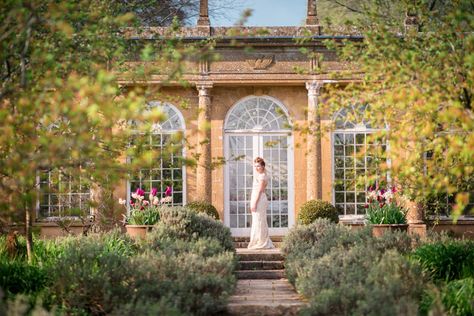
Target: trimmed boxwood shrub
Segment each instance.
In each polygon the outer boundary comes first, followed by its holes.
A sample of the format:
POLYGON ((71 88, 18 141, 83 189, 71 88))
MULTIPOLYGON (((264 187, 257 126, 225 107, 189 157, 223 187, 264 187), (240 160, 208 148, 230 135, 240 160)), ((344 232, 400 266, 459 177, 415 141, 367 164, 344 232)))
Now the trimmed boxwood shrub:
POLYGON ((194 201, 187 204, 186 203, 186 208, 188 208, 199 213, 204 213, 212 217, 217 220, 219 220, 219 215, 217 210, 211 203, 204 201, 194 201))
POLYGON ((338 212, 336 208, 330 203, 326 201, 318 200, 309 200, 302 205, 299 210, 298 216, 298 220, 301 224, 305 224, 305 225, 313 223, 317 218, 326 218, 330 220, 335 223, 339 222, 338 212))

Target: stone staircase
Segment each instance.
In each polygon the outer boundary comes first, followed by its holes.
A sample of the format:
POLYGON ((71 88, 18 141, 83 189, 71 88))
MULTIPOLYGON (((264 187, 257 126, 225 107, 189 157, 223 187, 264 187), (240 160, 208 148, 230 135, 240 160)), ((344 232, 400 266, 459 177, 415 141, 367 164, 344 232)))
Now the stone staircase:
MULTIPOLYGON (((233 237, 234 241, 234 246, 236 249, 241 248, 247 248, 250 238, 248 237, 233 237)), ((282 244, 283 237, 281 236, 272 236, 271 239, 273 243, 276 248, 280 248, 282 244)))
MULTIPOLYGON (((235 237, 234 242, 236 246, 246 246, 244 247, 236 247, 237 255, 239 260, 236 274, 238 279, 236 289, 233 296, 230 297, 227 309, 227 315, 297 315, 298 311, 306 304, 296 292, 292 286, 285 277, 284 268, 284 259, 279 248, 262 250, 248 250, 246 247, 250 238, 240 237, 235 237)), ((271 237, 276 247, 280 246, 283 239, 271 237)))

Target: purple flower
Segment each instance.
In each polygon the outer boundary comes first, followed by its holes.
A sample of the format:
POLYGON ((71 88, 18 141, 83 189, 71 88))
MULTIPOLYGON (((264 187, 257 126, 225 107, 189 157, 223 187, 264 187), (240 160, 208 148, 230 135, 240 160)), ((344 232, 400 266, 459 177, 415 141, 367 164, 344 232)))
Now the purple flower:
POLYGON ((145 195, 145 191, 140 188, 138 188, 135 193, 140 196, 144 196, 145 195))
POLYGON ((164 193, 166 197, 167 196, 171 196, 172 194, 172 190, 171 186, 167 186, 167 187, 164 193))
POLYGON ((151 193, 150 193, 152 197, 156 196, 158 189, 156 188, 152 188, 151 193))

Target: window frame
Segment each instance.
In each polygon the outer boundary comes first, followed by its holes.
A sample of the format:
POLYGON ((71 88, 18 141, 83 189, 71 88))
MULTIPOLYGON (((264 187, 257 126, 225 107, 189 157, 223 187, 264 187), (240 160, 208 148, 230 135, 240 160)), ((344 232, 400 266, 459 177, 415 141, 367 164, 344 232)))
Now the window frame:
MULTIPOLYGON (((185 120, 181 112, 177 108, 177 107, 170 103, 157 101, 150 101, 146 104, 148 108, 155 107, 169 107, 174 113, 173 117, 168 117, 164 122, 158 123, 153 125, 153 131, 148 136, 151 140, 154 135, 160 135, 160 146, 162 149, 163 137, 165 135, 171 136, 176 133, 183 133, 184 136, 186 132, 185 120), (177 114, 181 128, 162 129, 162 126, 166 124, 166 123, 177 114)), ((172 203, 173 206, 186 205, 187 201, 186 170, 186 165, 183 163, 181 167, 182 181, 182 204, 178 204, 172 203)), ((131 186, 131 175, 130 173, 126 183, 126 191, 127 193, 126 198, 127 214, 130 215, 131 186)), ((186 157, 186 150, 183 140, 181 154, 182 159, 186 157)), ((161 166, 163 165, 162 159, 160 159, 160 168, 152 168, 155 169, 160 169, 160 173, 162 176, 163 171, 161 166)), ((126 164, 130 163, 131 156, 126 158, 126 164)), ((140 168, 139 173, 143 170, 153 171, 152 169, 140 168)), ((180 170, 177 168, 170 168, 172 176, 174 170, 180 170)), ((159 191, 159 195, 165 193, 159 191)), ((163 179, 158 181, 163 182, 163 179)), ((175 192, 173 187, 173 194, 175 192)))
MULTIPOLYGON (((364 119, 365 113, 370 107, 366 105, 362 106, 360 115, 354 115, 354 117, 362 118, 361 122, 355 122, 347 120, 347 112, 351 111, 355 112, 360 109, 351 104, 350 107, 338 111, 333 117, 333 121, 336 127, 338 122, 338 119, 343 118, 342 128, 337 126, 331 133, 331 165, 332 203, 336 208, 340 203, 336 203, 336 180, 335 141, 336 134, 352 134, 354 139, 353 145, 357 148, 356 135, 359 134, 364 134, 364 146, 367 146, 367 136, 384 130, 388 132, 390 130, 387 126, 384 128, 372 128, 364 119), (350 128, 344 128, 348 123, 353 126, 350 128)), ((339 217, 344 220, 363 220, 366 215, 366 211, 362 214, 358 214, 357 204, 367 204, 367 191, 357 191, 357 187, 354 183, 354 202, 348 202, 354 205, 354 214, 346 214, 347 209, 346 192, 352 192, 345 189, 342 191, 337 191, 344 194, 344 202, 342 203, 344 206, 343 214, 339 214, 339 217), (365 202, 358 202, 357 199, 359 193, 365 193, 365 202)), ((364 155, 364 174, 367 175, 367 152, 364 155)), ((389 140, 385 140, 384 144, 381 144, 382 147, 385 143, 385 152, 389 152, 390 148, 389 140)), ((390 172, 387 170, 386 177, 388 187, 391 183, 391 179, 390 172)), ((356 163, 354 160, 354 182, 358 178, 356 163)), ((387 156, 386 161, 389 170, 391 165, 391 161, 387 156)), ((342 155, 344 163, 345 165, 346 157, 345 149, 342 155)), ((352 158, 357 154, 356 148, 354 149, 352 158)), ((342 170, 347 170, 345 166, 343 166, 342 170)), ((344 180, 345 178, 345 171, 344 172, 344 180)), ((345 147, 347 145, 341 144, 345 147)))
MULTIPOLYGON (((67 212, 67 208, 61 210, 61 196, 68 196, 69 201, 71 201, 73 195, 79 195, 79 209, 81 209, 82 196, 88 196, 84 203, 89 205, 87 209, 88 211, 84 213, 85 216, 89 216, 93 214, 93 210, 89 203, 92 201, 93 192, 92 191, 92 185, 88 185, 88 192, 77 192, 71 191, 71 186, 74 181, 71 180, 67 182, 69 189, 62 193, 59 189, 57 193, 55 193, 50 189, 52 184, 51 179, 52 173, 56 171, 58 172, 58 176, 61 177, 61 171, 56 168, 45 170, 37 170, 36 175, 37 193, 38 195, 36 201, 36 221, 43 221, 47 222, 62 219, 79 219, 81 215, 65 215, 60 213, 67 212), (51 195, 58 195, 58 205, 51 204, 51 195), (58 215, 51 215, 51 207, 59 206, 58 215), (48 209, 48 216, 44 216, 42 213, 42 206, 46 206, 48 209), (48 178, 47 182, 41 181, 41 173, 46 173, 48 178), (48 191, 43 194, 42 188, 42 184, 48 184, 48 191), (46 194, 48 197, 48 204, 42 204, 42 199, 46 194)), ((59 179, 58 186, 65 182, 59 179)), ((79 174, 79 186, 81 186, 81 177, 79 174)), ((74 208, 73 206, 68 209, 74 208)))

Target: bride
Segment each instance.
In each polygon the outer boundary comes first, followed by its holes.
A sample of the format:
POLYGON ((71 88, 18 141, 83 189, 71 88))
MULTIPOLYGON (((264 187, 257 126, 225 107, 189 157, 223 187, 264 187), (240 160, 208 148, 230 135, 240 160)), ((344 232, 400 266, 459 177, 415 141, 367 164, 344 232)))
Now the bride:
POLYGON ((254 178, 251 197, 250 209, 252 214, 252 221, 250 241, 248 245, 248 249, 264 249, 275 248, 269 236, 267 221, 266 210, 269 203, 265 191, 269 178, 265 170, 265 162, 263 158, 257 157, 254 161, 254 166, 256 171, 256 175, 254 178))

